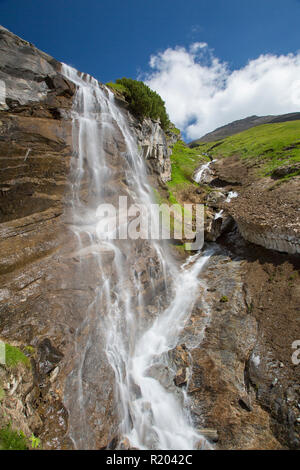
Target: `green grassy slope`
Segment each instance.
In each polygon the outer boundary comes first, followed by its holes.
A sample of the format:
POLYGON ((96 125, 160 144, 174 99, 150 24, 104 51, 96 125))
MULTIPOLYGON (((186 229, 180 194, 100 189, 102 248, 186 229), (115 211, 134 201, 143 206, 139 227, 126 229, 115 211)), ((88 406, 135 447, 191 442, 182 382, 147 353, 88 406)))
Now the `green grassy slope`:
POLYGON ((192 177, 195 170, 198 167, 203 163, 207 162, 209 158, 201 154, 206 152, 198 147, 192 149, 187 146, 183 141, 179 140, 173 147, 173 151, 171 156, 172 172, 172 180, 168 184, 169 188, 172 189, 172 187, 179 185, 190 184, 194 184, 192 177))
POLYGON ((239 155, 241 159, 247 159, 256 160, 260 167, 259 175, 262 176, 269 174, 275 169, 279 167, 300 162, 300 121, 293 121, 284 123, 268 124, 255 127, 215 143, 204 143, 197 147, 199 152, 208 153, 214 158, 224 158, 234 155, 239 155))

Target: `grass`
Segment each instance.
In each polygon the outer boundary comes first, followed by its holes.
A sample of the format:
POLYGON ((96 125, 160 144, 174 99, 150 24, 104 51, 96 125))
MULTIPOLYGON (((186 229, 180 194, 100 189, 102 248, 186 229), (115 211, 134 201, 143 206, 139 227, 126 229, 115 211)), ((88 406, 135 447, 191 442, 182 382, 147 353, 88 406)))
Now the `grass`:
POLYGON ((124 96, 125 97, 127 93, 127 91, 126 87, 121 84, 113 83, 114 82, 109 82, 105 85, 116 91, 120 94, 124 96))
POLYGON ((8 344, 5 344, 5 354, 6 366, 10 368, 14 368, 15 367, 19 364, 23 364, 27 367, 30 367, 30 361, 28 357, 18 348, 8 344))
POLYGON ((172 188, 178 188, 178 184, 182 186, 189 184, 198 184, 193 181, 193 174, 197 167, 202 163, 207 162, 207 158, 201 154, 198 146, 192 149, 187 146, 181 139, 173 146, 173 152, 171 156, 172 172, 172 180, 167 183, 170 190, 172 191, 172 188))
MULTIPOLYGON (((258 176, 265 176, 272 173, 278 167, 300 162, 300 121, 291 121, 289 122, 262 125, 247 130, 233 136, 227 138, 220 142, 213 142, 202 144, 200 148, 203 153, 207 152, 214 158, 225 158, 234 155, 239 155, 241 159, 256 160, 260 167, 258 176)), ((299 170, 291 174, 286 176, 282 179, 287 180, 294 176, 299 175, 299 170)))
POLYGON ((174 124, 170 122, 169 126, 168 131, 179 136, 181 133, 180 129, 176 128, 174 124))
POLYGON ((167 182, 166 185, 168 192, 167 198, 163 198, 157 190, 154 190, 155 201, 159 204, 166 203, 169 205, 178 205, 175 210, 175 214, 177 211, 178 217, 171 218, 171 233, 176 226, 179 231, 179 225, 181 228, 181 218, 190 217, 194 220, 194 216, 187 209, 182 206, 178 200, 178 195, 180 199, 180 191, 191 185, 195 187, 199 185, 193 181, 193 175, 196 169, 202 164, 208 160, 208 157, 202 155, 198 147, 191 149, 181 140, 180 140, 174 145, 171 157, 172 173, 172 177, 171 181, 167 182))
MULTIPOLYGON (((157 189, 152 187, 154 198, 155 203, 160 205, 160 208, 162 216, 162 222, 166 228, 170 226, 170 231, 174 236, 175 230, 178 234, 182 233, 182 220, 187 220, 184 218, 193 217, 193 214, 192 214, 178 202, 174 194, 170 191, 168 191, 168 198, 164 198, 157 189), (172 205, 172 210, 170 211, 169 209, 172 205)), ((187 247, 186 243, 176 245, 182 247, 183 252, 187 247)))
POLYGON ((0 450, 28 450, 27 442, 26 437, 22 431, 17 431, 12 429, 10 424, 7 425, 7 426, 1 429, 0 430, 0 450))

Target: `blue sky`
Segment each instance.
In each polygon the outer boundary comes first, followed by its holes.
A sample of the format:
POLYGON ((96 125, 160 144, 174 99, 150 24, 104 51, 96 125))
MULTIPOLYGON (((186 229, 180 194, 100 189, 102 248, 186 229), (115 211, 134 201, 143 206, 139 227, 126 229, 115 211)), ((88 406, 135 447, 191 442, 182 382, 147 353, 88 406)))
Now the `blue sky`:
MULTIPOLYGON (((57 59, 72 65, 80 70, 91 74, 103 82, 109 81, 124 76, 135 78, 159 71, 148 68, 150 56, 161 54, 167 49, 175 50, 178 46, 188 51, 192 43, 205 42, 211 55, 227 66, 231 71, 242 69, 247 65, 248 61, 257 59, 261 54, 284 55, 291 53, 297 54, 300 47, 300 0, 122 0, 84 0, 54 0, 50 1, 32 0, 0 0, 0 18, 1 24, 16 34, 31 42, 57 59)), ((183 119, 181 126, 186 126, 196 118, 190 116, 183 119)), ((194 58, 195 62, 204 60, 203 56, 194 58)))

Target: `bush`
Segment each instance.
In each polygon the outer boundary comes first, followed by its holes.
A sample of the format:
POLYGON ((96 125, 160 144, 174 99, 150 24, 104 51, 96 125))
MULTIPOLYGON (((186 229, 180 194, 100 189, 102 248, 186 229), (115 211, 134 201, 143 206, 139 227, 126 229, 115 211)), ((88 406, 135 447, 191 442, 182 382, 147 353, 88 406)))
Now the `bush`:
POLYGON ((169 126, 170 122, 166 111, 164 102, 160 96, 141 81, 125 78, 121 79, 117 79, 115 84, 109 83, 107 85, 123 94, 129 105, 129 109, 134 115, 140 119, 148 117, 152 119, 160 119, 162 128, 166 130, 169 126))
POLYGON ((26 440, 26 436, 21 432, 23 431, 18 431, 12 430, 10 425, 8 425, 4 428, 0 429, 0 450, 27 450, 28 448, 26 440))
POLYGON ((105 84, 110 87, 112 89, 116 91, 122 95, 126 98, 127 95, 129 95, 129 93, 126 87, 120 84, 115 83, 111 82, 109 82, 105 84))

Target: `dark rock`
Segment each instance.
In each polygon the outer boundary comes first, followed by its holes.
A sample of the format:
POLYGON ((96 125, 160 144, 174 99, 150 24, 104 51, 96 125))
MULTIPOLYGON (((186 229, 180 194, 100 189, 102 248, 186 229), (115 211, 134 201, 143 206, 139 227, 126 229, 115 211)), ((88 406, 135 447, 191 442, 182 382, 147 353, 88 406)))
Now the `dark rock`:
POLYGON ((238 402, 241 407, 245 410, 249 412, 251 412, 253 409, 251 405, 248 397, 241 397, 238 402))
POLYGON ((38 370, 40 375, 45 375, 52 371, 55 367, 63 358, 63 354, 51 344, 51 342, 47 337, 39 344, 38 349, 38 370))
POLYGON ((74 95, 76 88, 75 84, 71 82, 61 75, 57 75, 53 76, 48 76, 44 79, 49 89, 54 90, 56 95, 61 96, 71 97, 74 95))
POLYGON ((187 384, 188 378, 188 370, 187 368, 183 368, 178 370, 174 379, 174 382, 176 386, 180 387, 186 384, 187 384))
POLYGON ((289 165, 276 168, 272 173, 271 176, 276 179, 281 178, 290 174, 300 171, 300 163, 295 163, 289 165))

